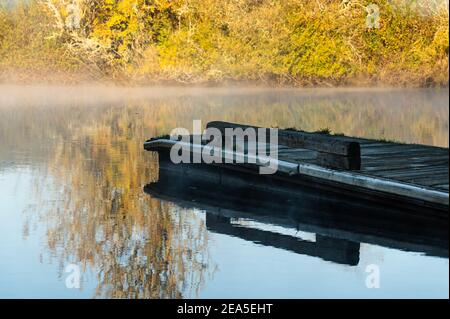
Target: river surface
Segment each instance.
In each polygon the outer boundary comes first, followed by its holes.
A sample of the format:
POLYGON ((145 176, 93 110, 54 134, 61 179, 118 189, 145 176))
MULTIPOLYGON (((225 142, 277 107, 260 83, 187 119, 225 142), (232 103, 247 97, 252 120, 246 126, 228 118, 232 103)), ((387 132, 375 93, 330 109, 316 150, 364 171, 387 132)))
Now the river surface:
POLYGON ((398 90, 380 89, 322 89, 318 90, 218 88, 124 88, 98 86, 60 87, 37 87, 0 86, 0 298, 7 298, 265 298, 346 298, 449 297, 449 270, 448 253, 431 254, 417 249, 367 241, 345 243, 346 250, 356 247, 357 259, 334 258, 333 245, 326 254, 321 250, 322 234, 247 218, 233 218, 233 225, 243 231, 229 231, 230 225, 209 227, 206 222, 209 213, 199 202, 182 206, 176 197, 161 198, 144 191, 144 185, 159 181, 157 154, 143 151, 142 143, 151 137, 169 133, 173 128, 182 127, 192 130, 192 120, 200 119, 203 126, 210 120, 223 120, 269 127, 293 127, 309 131, 325 129, 354 136, 449 147, 449 89, 398 90), (262 234, 265 240, 252 240, 250 234, 262 234), (302 243, 298 249, 290 247, 297 241, 302 243), (373 281, 374 270, 378 279, 373 281))

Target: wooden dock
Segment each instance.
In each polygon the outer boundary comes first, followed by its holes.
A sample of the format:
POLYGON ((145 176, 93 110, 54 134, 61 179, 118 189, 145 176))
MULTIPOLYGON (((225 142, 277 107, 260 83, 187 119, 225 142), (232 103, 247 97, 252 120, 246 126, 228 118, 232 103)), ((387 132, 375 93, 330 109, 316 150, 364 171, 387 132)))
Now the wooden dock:
MULTIPOLYGON (((267 148, 275 147, 277 151, 278 174, 267 175, 265 179, 269 185, 271 180, 282 180, 336 193, 345 194, 364 199, 408 208, 415 211, 425 207, 431 208, 448 218, 449 193, 449 149, 445 148, 413 144, 405 144, 367 139, 318 133, 311 133, 286 129, 278 131, 278 145, 267 144, 267 148)), ((258 154, 251 164, 238 164, 216 163, 210 164, 246 174, 258 174, 256 169, 268 160, 258 154)), ((183 142, 166 138, 150 140, 144 143, 144 149, 151 151, 156 151, 167 156, 168 151, 174 144, 183 142)), ((206 128, 214 128, 224 133, 227 128, 235 129, 258 128, 250 126, 223 122, 209 122, 206 128)), ((247 160, 252 156, 249 152, 254 146, 247 144, 244 149, 222 149, 222 157, 231 152, 232 156, 241 155, 247 160)), ((205 152, 205 143, 196 143, 192 140, 188 146, 192 154, 205 152)))

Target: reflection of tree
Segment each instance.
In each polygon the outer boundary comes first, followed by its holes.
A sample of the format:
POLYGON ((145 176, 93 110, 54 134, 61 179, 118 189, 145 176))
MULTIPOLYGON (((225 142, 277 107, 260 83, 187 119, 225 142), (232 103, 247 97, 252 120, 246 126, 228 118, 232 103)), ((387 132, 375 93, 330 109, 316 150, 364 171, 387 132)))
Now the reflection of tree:
POLYGON ((137 128, 129 123, 127 116, 129 109, 117 109, 113 112, 107 113, 93 126, 80 127, 70 131, 73 143, 58 143, 49 165, 56 189, 61 191, 56 202, 49 205, 44 217, 47 224, 47 237, 49 250, 60 257, 63 263, 72 260, 98 270, 98 285, 95 296, 118 298, 177 298, 196 295, 204 280, 205 273, 208 269, 207 233, 201 219, 193 212, 179 211, 172 205, 150 198, 142 192, 142 185, 157 178, 158 168, 155 154, 144 154, 140 140, 135 138, 137 128))

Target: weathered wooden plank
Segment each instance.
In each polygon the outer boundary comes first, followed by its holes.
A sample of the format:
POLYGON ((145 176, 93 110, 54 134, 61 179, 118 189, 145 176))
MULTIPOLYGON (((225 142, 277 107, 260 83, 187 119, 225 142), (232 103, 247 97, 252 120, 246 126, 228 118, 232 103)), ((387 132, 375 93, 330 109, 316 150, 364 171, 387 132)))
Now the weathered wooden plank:
POLYGON ((408 157, 417 158, 448 158, 448 154, 446 154, 442 152, 432 153, 424 151, 425 152, 418 152, 406 153, 402 152, 392 153, 380 153, 366 154, 362 153, 361 158, 373 159, 374 158, 400 158, 408 156, 408 157), (420 156, 415 156, 415 154, 419 155, 420 156))
POLYGON ((299 148, 287 148, 279 150, 278 154, 280 155, 289 154, 310 154, 316 156, 318 152, 310 150, 299 148))
POLYGON ((389 155, 406 154, 404 153, 412 154, 416 154, 421 156, 424 155, 446 155, 446 153, 440 150, 432 150, 421 148, 417 146, 401 146, 397 147, 382 147, 371 149, 364 149, 360 152, 362 156, 370 156, 389 155))
POLYGON ((386 171, 403 169, 418 168, 424 168, 432 166, 436 166, 434 165, 429 163, 413 164, 401 162, 399 163, 395 163, 391 164, 387 163, 379 163, 379 165, 368 165, 364 163, 362 166, 361 171, 369 173, 373 172, 382 171, 386 171))
POLYGON ((438 166, 433 166, 417 168, 405 168, 390 170, 384 170, 372 171, 371 174, 379 176, 396 178, 395 177, 409 176, 413 177, 425 174, 444 174, 449 172, 448 167, 443 165, 438 166))
POLYGON ((369 146, 374 144, 383 143, 387 143, 385 142, 380 142, 368 139, 356 138, 355 137, 354 141, 359 143, 361 147, 369 146))
POLYGON ((384 172, 399 170, 406 169, 417 170, 423 168, 427 168, 445 166, 447 165, 443 163, 436 164, 432 163, 428 163, 423 165, 414 164, 400 163, 392 163, 392 165, 367 166, 363 166, 361 170, 361 172, 366 172, 370 174, 375 173, 379 171, 386 171, 384 172))
POLYGON ((369 149, 381 147, 388 146, 393 146, 404 145, 404 144, 389 142, 381 142, 374 141, 363 144, 361 144, 361 151, 365 149, 369 149))
POLYGON ((368 157, 363 157, 362 160, 369 162, 373 160, 378 161, 382 161, 389 162, 395 160, 415 161, 423 162, 428 160, 432 161, 441 160, 446 160, 449 156, 431 155, 427 153, 425 154, 410 153, 404 152, 405 153, 401 153, 390 156, 380 155, 382 156, 368 157))
POLYGON ((439 157, 433 158, 434 157, 416 158, 411 158, 406 156, 401 158, 384 159, 380 160, 381 159, 374 159, 362 158, 362 162, 363 166, 368 167, 387 166, 385 165, 391 166, 388 164, 397 165, 402 164, 406 167, 410 165, 412 166, 419 165, 448 165, 449 162, 447 157, 442 157, 444 158, 439 157))
POLYGON ((449 149, 445 148, 428 145, 418 144, 413 144, 394 142, 368 140, 372 142, 365 143, 361 143, 361 149, 368 149, 382 147, 399 147, 397 146, 406 147, 404 146, 413 147, 420 147, 421 149, 434 150, 438 150, 446 152, 449 149))
POLYGON ((360 170, 361 166, 361 160, 360 160, 346 156, 337 155, 333 154, 321 153, 319 152, 317 156, 316 161, 317 165, 333 168, 337 168, 347 170, 360 170))
POLYGON ((360 163, 353 161, 351 161, 348 157, 331 154, 323 153, 301 149, 291 149, 289 150, 284 150, 278 153, 278 158, 288 161, 299 162, 303 162, 306 160, 311 160, 311 164, 312 163, 326 167, 338 168, 343 169, 352 170, 356 170, 360 169, 360 163))
MULTIPOLYGON (((442 174, 438 176, 427 176, 427 174, 422 174, 424 175, 407 176, 385 177, 384 178, 392 180, 401 181, 411 183, 418 185, 427 186, 431 186, 436 183, 444 183, 449 180, 448 179, 448 174, 446 175, 442 174)), ((377 175, 372 175, 375 176, 377 175)))
MULTIPOLYGON (((359 143, 351 141, 343 141, 330 135, 287 130, 278 130, 278 142, 280 145, 284 145, 295 148, 304 148, 321 152, 329 153, 346 156, 360 156, 360 150, 359 143)), ((225 135, 225 129, 240 129, 244 130, 251 128, 257 130, 261 127, 237 124, 233 123, 217 121, 214 121, 207 123, 207 128, 215 128, 219 130, 224 137, 225 135)))
POLYGON ((416 184, 419 185, 428 186, 432 187, 432 185, 439 184, 444 184, 449 182, 449 177, 447 173, 447 176, 431 176, 419 178, 406 179, 403 181, 410 183, 416 184))
POLYGON ((440 160, 449 162, 448 161, 448 155, 430 156, 412 156, 409 154, 400 154, 402 155, 390 156, 372 156, 370 157, 366 156, 362 156, 361 159, 364 163, 372 163, 372 162, 376 163, 385 162, 383 163, 390 162, 398 161, 413 162, 436 161, 440 160))
POLYGON ((281 159, 288 161, 291 161, 296 163, 298 162, 302 162, 306 160, 316 161, 317 155, 309 153, 301 153, 297 154, 287 154, 279 155, 278 158, 281 159))
POLYGON ((402 148, 415 149, 413 148, 429 151, 435 151, 439 152, 448 153, 448 149, 444 148, 425 145, 416 144, 412 144, 390 143, 376 143, 374 144, 365 144, 361 146, 362 151, 363 150, 370 151, 376 151, 380 149, 387 149, 385 150, 391 149, 402 148))
MULTIPOLYGON (((340 136, 336 137, 325 134, 318 134, 289 130, 278 130, 278 144, 285 145, 294 148, 303 148, 319 152, 317 158, 318 164, 328 167, 351 170, 359 170, 361 163, 359 142, 349 141, 340 136)), ((218 129, 225 138, 227 138, 227 130, 231 129, 235 131, 232 135, 236 135, 236 130, 240 130, 241 136, 248 129, 254 129, 257 133, 260 127, 224 122, 211 122, 207 124, 207 128, 213 128, 218 129)), ((269 135, 269 129, 264 134, 269 135)), ((268 135, 265 139, 268 140, 268 135)))

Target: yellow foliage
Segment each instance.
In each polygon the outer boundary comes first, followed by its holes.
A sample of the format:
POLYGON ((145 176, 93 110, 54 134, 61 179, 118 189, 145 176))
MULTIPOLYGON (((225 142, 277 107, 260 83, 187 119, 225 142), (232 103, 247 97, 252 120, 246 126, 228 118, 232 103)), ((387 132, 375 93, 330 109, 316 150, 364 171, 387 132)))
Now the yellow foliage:
MULTIPOLYGON (((78 33, 87 40, 102 45, 110 57, 99 62, 97 56, 80 58, 80 66, 89 62, 88 68, 94 67, 103 71, 104 75, 131 81, 160 80, 170 80, 191 83, 205 82, 246 81, 302 85, 309 84, 325 84, 330 85, 380 83, 400 85, 411 85, 448 84, 448 13, 445 7, 416 5, 412 2, 380 0, 369 2, 378 5, 380 11, 379 28, 369 28, 366 23, 368 1, 348 1, 260 0, 80 0, 84 17, 78 33)), ((29 42, 20 42, 20 47, 11 43, 13 38, 28 36, 27 30, 35 23, 48 22, 52 19, 48 12, 42 17, 42 9, 32 1, 28 10, 13 9, 15 15, 24 15, 20 24, 22 28, 12 27, 14 21, 2 10, 0 16, 0 25, 6 25, 0 32, 0 39, 3 43, 0 55, 0 65, 14 69, 18 66, 5 56, 14 45, 16 49, 45 51, 43 47, 29 46, 29 42)), ((61 54, 61 61, 75 61, 77 56, 68 57, 62 53, 69 42, 63 33, 53 44, 59 47, 51 55, 61 54)), ((47 43, 48 32, 42 28, 41 32, 33 32, 33 40, 47 43)), ((32 73, 33 67, 31 61, 22 54, 20 58, 32 73)), ((64 0, 54 0, 64 17, 64 0)), ((57 64, 62 72, 66 71, 64 65, 57 64)), ((46 60, 38 62, 45 65, 46 60)))

